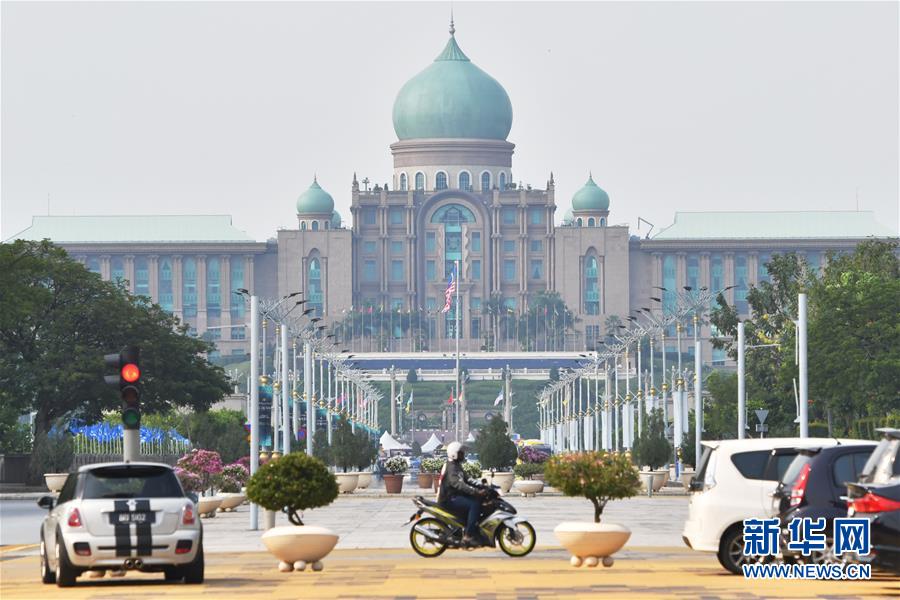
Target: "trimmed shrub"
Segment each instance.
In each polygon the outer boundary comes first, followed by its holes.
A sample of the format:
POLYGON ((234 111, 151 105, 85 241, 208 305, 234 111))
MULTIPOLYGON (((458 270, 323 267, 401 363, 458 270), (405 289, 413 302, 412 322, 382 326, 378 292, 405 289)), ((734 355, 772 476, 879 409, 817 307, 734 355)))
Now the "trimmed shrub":
POLYGON ((293 525, 303 525, 300 515, 302 511, 327 505, 334 501, 338 494, 338 486, 335 478, 322 461, 300 452, 288 454, 270 462, 260 468, 250 479, 247 486, 247 493, 249 500, 268 510, 285 512, 293 525))

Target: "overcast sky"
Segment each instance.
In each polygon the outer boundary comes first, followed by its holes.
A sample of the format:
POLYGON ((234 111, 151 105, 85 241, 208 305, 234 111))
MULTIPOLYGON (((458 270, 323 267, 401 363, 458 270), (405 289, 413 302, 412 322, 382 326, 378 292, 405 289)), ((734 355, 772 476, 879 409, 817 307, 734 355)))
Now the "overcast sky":
MULTIPOLYGON (((316 174, 347 220, 353 171, 380 184, 391 179, 392 103, 401 85, 433 61, 447 40, 449 3, 116 3, 2 3, 2 172, 0 230, 3 240, 29 226, 34 214, 55 214, 232 214, 234 224, 260 241, 273 236, 278 227, 297 227, 294 202, 316 174)), ((893 2, 613 3, 456 3, 457 41, 469 57, 506 87, 513 105, 514 180, 543 187, 552 169, 557 183, 557 222, 590 172, 611 197, 611 222, 636 226, 639 215, 661 228, 671 223, 676 210, 855 210, 873 210, 882 224, 898 230, 898 4, 893 2)))

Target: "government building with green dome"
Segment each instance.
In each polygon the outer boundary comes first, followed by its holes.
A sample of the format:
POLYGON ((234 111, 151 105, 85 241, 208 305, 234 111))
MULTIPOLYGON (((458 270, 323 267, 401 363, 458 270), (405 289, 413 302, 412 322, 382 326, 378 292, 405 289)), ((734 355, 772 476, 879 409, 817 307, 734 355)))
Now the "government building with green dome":
MULTIPOLYGON (((239 287, 272 299, 298 290, 345 347, 358 351, 454 351, 457 321, 462 352, 524 349, 543 351, 591 351, 605 334, 611 316, 623 322, 639 308, 661 310, 672 293, 685 287, 724 289, 729 300, 745 313, 747 289, 769 277, 764 264, 773 253, 797 251, 818 268, 829 250, 848 251, 866 237, 897 237, 878 225, 871 212, 677 212, 672 224, 651 237, 639 238, 609 220, 616 201, 590 173, 572 198, 557 198, 551 167, 543 190, 517 184, 513 168, 514 144, 508 140, 513 118, 512 102, 501 84, 475 64, 459 47, 451 24, 450 38, 434 60, 399 90, 391 113, 397 140, 390 145, 394 168, 383 184, 371 185, 348 170, 350 215, 339 215, 332 196, 341 186, 308 176, 312 184, 296 198, 297 228, 278 230, 275 238, 262 242, 249 238, 225 216, 34 216, 33 225, 15 238, 53 240, 106 279, 122 279, 134 293, 147 295, 191 325, 196 334, 215 341, 221 358, 249 353, 245 301, 233 291, 239 287), (448 276, 458 266, 458 304, 443 313, 448 276)), ((706 346, 703 361, 724 364, 726 357, 706 346)), ((707 343, 711 331, 702 326, 699 337, 707 343)))

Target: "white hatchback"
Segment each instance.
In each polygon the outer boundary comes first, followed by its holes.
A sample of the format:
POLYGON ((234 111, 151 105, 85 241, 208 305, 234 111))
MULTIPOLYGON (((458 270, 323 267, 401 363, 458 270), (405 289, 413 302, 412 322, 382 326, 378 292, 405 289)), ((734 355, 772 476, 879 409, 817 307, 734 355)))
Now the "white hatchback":
POLYGON ((202 543, 202 529, 194 500, 185 494, 171 467, 165 464, 132 462, 88 465, 69 475, 58 497, 44 496, 37 503, 49 511, 42 524, 40 546, 42 581, 64 587, 74 585, 76 578, 86 571, 118 571, 132 569, 148 572, 163 572, 167 581, 183 580, 189 583, 202 583, 204 576, 204 559, 202 543))
POLYGON ((765 518, 770 516, 773 493, 779 480, 798 452, 798 448, 831 446, 849 441, 832 438, 770 438, 702 442, 704 449, 691 489, 688 518, 683 528, 683 541, 692 549, 704 552, 715 552, 722 566, 733 573, 741 574, 741 565, 751 560, 743 555, 743 520, 750 518, 765 518))

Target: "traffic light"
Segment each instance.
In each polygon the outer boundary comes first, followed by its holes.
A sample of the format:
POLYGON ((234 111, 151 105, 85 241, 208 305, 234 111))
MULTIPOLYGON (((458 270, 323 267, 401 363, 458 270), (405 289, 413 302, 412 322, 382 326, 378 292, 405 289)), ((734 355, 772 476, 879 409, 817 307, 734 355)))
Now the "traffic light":
POLYGON ((140 409, 140 383, 141 373, 139 365, 140 351, 138 347, 126 346, 120 353, 104 355, 104 360, 107 367, 115 370, 117 374, 104 376, 105 382, 110 385, 118 387, 123 404, 122 417, 123 424, 125 429, 139 429, 141 416, 140 409))

